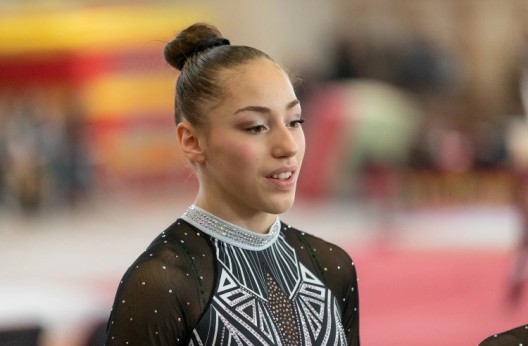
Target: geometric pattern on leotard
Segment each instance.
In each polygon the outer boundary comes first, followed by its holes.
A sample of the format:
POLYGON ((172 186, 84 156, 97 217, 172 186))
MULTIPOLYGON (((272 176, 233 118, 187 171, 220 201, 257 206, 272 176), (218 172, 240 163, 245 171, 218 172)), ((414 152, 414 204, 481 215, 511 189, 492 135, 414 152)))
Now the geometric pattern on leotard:
POLYGON ((262 299, 267 300, 267 291, 265 269, 262 264, 264 263, 281 288, 291 300, 293 294, 297 291, 300 281, 299 264, 294 250, 285 240, 281 233, 273 245, 261 251, 254 251, 248 250, 219 241, 215 242, 217 250, 216 252, 218 260, 227 271, 231 273, 240 286, 243 287, 262 299))
POLYGON ((273 324, 271 316, 263 300, 238 286, 228 272, 222 271, 218 291, 213 298, 210 306, 195 330, 190 345, 278 345, 282 345, 278 331, 273 324))
POLYGON ((297 260, 294 249, 289 245, 281 234, 273 245, 261 251, 246 250, 217 240, 213 240, 219 265, 217 286, 210 303, 194 330, 189 345, 197 346, 230 345, 284 345, 279 323, 274 317, 269 306, 265 270, 269 270, 276 282, 289 298, 296 320, 300 345, 343 345, 347 344, 336 299, 330 290, 311 272, 297 260))
POLYGON ((310 271, 301 265, 301 271, 303 282, 296 297, 293 301, 295 309, 298 313, 300 324, 303 330, 302 333, 305 345, 346 345, 347 343, 343 327, 342 328, 340 311, 334 296, 310 271))

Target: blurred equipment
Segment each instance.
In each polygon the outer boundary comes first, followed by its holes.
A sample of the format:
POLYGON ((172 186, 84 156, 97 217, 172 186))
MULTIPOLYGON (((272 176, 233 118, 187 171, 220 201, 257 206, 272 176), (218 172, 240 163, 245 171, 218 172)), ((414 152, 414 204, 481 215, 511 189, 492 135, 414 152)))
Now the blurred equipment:
POLYGON ((312 197, 337 194, 350 196, 358 193, 370 195, 371 197, 390 194, 394 187, 394 176, 398 167, 402 167, 408 159, 420 118, 420 113, 418 104, 411 95, 384 82, 369 80, 351 80, 322 85, 304 111, 309 119, 305 128, 308 148, 303 165, 303 176, 300 181, 300 191, 312 197), (365 184, 360 183, 361 179, 371 180, 376 180, 365 184), (370 191, 359 191, 363 186, 370 191))
POLYGON ((7 329, 0 329, 0 345, 5 346, 36 346, 40 345, 39 340, 42 331, 41 327, 36 325, 30 326, 25 326, 7 329))

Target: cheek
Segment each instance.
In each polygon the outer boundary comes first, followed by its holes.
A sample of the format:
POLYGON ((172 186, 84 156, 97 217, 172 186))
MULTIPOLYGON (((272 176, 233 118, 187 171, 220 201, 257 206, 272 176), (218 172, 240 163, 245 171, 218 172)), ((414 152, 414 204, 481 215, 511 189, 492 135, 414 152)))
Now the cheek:
POLYGON ((218 152, 219 154, 219 158, 229 167, 240 175, 244 173, 240 170, 243 168, 245 172, 258 169, 261 155, 259 152, 258 148, 247 143, 242 143, 235 141, 225 141, 219 148, 218 152))
POLYGON ((296 136, 296 140, 298 147, 298 157, 302 160, 304 156, 306 148, 306 145, 304 133, 303 131, 300 131, 298 135, 296 136))

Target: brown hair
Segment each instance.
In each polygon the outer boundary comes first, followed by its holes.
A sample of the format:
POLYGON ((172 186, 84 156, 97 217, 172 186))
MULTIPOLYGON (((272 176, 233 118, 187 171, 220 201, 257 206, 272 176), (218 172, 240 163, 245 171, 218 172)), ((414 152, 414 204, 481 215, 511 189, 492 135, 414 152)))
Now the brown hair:
POLYGON ((262 51, 251 47, 229 45, 229 41, 223 38, 218 29, 211 25, 203 23, 196 23, 182 31, 170 42, 165 46, 164 55, 166 61, 173 67, 181 72, 176 83, 175 108, 175 119, 177 124, 184 119, 194 125, 204 125, 204 119, 201 115, 201 106, 219 100, 223 95, 223 88, 221 84, 220 73, 226 69, 234 68, 255 59, 262 58, 272 59, 262 51))

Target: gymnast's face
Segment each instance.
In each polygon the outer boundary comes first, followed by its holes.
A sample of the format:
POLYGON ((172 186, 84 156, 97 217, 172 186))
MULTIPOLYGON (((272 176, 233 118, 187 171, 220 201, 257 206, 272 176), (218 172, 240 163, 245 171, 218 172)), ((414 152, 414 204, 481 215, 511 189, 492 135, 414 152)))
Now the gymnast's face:
POLYGON ((262 58, 223 72, 220 76, 225 83, 225 94, 222 101, 206 110, 206 125, 200 132, 200 142, 203 155, 198 165, 200 184, 199 200, 206 209, 221 216, 222 210, 214 210, 224 205, 239 215, 249 217, 261 213, 273 215, 283 213, 291 207, 295 198, 296 185, 305 150, 305 140, 302 128, 301 107, 288 76, 282 68, 270 60, 262 58))

